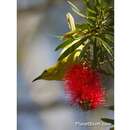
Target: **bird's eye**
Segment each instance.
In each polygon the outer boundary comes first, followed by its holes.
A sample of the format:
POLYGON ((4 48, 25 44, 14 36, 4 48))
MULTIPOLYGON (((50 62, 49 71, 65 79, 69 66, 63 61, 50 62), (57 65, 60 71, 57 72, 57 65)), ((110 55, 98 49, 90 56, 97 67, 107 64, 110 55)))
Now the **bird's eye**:
POLYGON ((43 71, 46 73, 47 71, 48 70, 43 71))

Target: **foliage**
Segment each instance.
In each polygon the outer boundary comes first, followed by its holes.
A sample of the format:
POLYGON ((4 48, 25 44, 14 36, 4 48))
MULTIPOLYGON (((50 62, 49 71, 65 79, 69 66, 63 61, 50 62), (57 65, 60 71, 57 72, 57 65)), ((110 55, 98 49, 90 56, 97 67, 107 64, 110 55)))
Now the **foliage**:
MULTIPOLYGON (((66 64, 62 64, 62 65, 59 63, 67 63, 71 60, 67 60, 70 55, 72 59, 77 59, 71 61, 77 62, 84 64, 84 63, 87 64, 94 69, 98 71, 107 75, 113 75, 114 53, 114 23, 114 13, 112 1, 102 0, 82 0, 83 2, 84 8, 81 10, 75 5, 69 1, 70 2, 68 2, 74 12, 85 21, 82 23, 75 23, 73 16, 69 13, 66 15, 70 31, 66 33, 62 36, 59 38, 61 38, 63 42, 59 45, 56 47, 55 51, 62 50, 55 66, 54 68, 52 65, 51 69, 58 70, 59 64, 64 67, 60 67, 61 71, 67 67, 66 64), (72 54, 74 54, 73 56, 72 58, 72 54)), ((37 79, 40 79, 55 80, 55 77, 58 77, 58 73, 57 74, 53 76, 53 73, 52 73, 48 74, 49 70, 51 68, 47 68, 37 79), (45 72, 52 78, 45 78, 45 72)), ((59 77, 60 78, 56 78, 56 80, 61 80, 62 76, 59 77)), ((64 71, 62 72, 63 74, 61 75, 64 75, 64 71)), ((73 64, 73 62, 70 63, 73 64)), ((54 72, 56 71, 51 71, 54 72)))

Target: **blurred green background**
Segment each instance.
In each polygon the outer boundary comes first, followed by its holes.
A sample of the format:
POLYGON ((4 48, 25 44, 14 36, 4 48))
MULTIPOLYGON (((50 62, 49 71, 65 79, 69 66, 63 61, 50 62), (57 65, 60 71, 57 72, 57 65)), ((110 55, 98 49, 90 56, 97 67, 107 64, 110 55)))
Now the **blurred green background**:
MULTIPOLYGON (((67 100, 67 98, 64 92, 63 83, 58 81, 39 81, 32 83, 32 80, 38 76, 44 69, 55 63, 59 53, 54 51, 55 47, 61 42, 54 36, 62 34, 68 31, 68 28, 66 20, 66 12, 72 12, 66 0, 18 0, 18 8, 17 12, 18 16, 17 18, 18 22, 18 28, 17 57, 17 64, 18 66, 17 71, 17 75, 18 109, 18 130, 100 130, 106 130, 110 128, 108 126, 100 127, 80 127, 75 125, 75 122, 91 122, 89 121, 96 122, 100 121, 100 117, 108 117, 113 118, 113 112, 109 111, 106 108, 93 111, 84 112, 78 108, 70 105, 67 100)), ((113 104, 113 79, 109 78, 104 81, 107 86, 111 86, 107 89, 108 93, 108 97, 109 97, 107 102, 109 105, 113 104)), ((73 0, 75 4, 81 5, 81 2, 78 0, 73 0)), ((80 21, 81 20, 74 14, 76 21, 80 21)))

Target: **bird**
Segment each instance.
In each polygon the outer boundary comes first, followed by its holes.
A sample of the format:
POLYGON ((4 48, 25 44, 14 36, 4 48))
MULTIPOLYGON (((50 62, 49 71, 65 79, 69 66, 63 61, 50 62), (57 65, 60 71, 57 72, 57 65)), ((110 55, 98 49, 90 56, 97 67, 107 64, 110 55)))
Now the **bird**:
MULTIPOLYGON (((66 57, 60 61, 57 61, 57 63, 46 69, 41 73, 41 75, 34 79, 32 82, 34 82, 34 81, 43 79, 44 80, 63 80, 64 76, 65 73, 68 68, 73 64, 79 63, 79 59, 78 57, 80 54, 82 47, 81 45, 80 48, 78 48, 73 52, 66 57)), ((68 24, 70 31, 67 33, 65 34, 68 35, 72 33, 75 32, 76 28, 74 19, 72 15, 70 15, 72 14, 68 12, 66 16, 68 24)), ((70 47, 70 45, 68 45, 61 51, 60 55, 62 55, 66 49, 70 47)))
POLYGON ((64 75, 66 71, 67 71, 69 67, 71 67, 72 64, 76 64, 80 62, 78 56, 79 58, 80 52, 82 50, 75 50, 75 51, 70 54, 70 55, 66 57, 62 60, 57 62, 57 63, 46 69, 41 73, 41 75, 36 78, 31 82, 33 82, 37 80, 43 80, 41 79, 46 80, 64 80, 64 75))

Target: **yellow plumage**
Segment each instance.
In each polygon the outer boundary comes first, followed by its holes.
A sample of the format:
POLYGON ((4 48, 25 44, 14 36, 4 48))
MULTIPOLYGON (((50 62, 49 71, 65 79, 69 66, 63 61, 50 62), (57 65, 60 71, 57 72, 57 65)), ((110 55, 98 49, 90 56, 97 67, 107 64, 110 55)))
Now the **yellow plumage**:
MULTIPOLYGON (((78 56, 80 55, 80 52, 82 48, 82 45, 78 48, 68 56, 63 59, 64 60, 59 61, 51 67, 43 71, 43 73, 35 79, 32 81, 41 80, 39 79, 52 80, 63 80, 64 75, 67 69, 73 64, 75 64, 79 62, 78 56)), ((69 13, 66 15, 70 31, 71 32, 67 32, 69 33, 74 32, 76 29, 74 20, 73 16, 69 13)), ((61 51, 60 55, 68 48, 72 45, 71 44, 67 46, 61 51)))
POLYGON ((32 81, 41 80, 39 79, 52 80, 63 80, 64 75, 67 69, 73 64, 79 63, 79 61, 78 57, 80 53, 80 50, 77 50, 73 52, 68 56, 61 61, 58 62, 51 67, 47 68, 49 69, 44 70, 42 74, 32 81))

